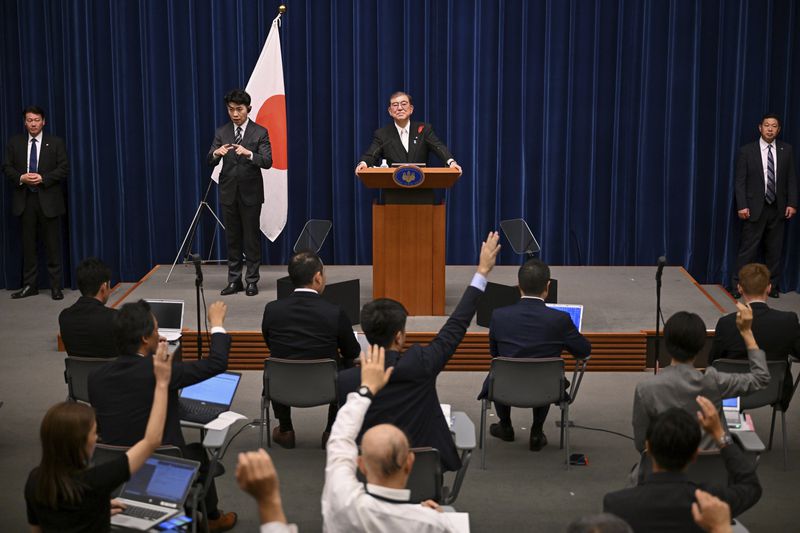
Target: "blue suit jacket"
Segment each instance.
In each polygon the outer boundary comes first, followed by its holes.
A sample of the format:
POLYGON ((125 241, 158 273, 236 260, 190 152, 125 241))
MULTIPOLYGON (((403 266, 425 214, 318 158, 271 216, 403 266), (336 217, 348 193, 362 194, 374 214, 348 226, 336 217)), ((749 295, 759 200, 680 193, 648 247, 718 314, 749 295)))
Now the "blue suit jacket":
MULTIPOLYGON (((591 351, 591 343, 582 335, 577 330, 568 314, 546 306, 544 301, 536 298, 523 298, 514 305, 495 309, 491 318, 489 335, 490 353, 491 357, 513 357, 536 358, 559 357, 565 349, 575 357, 582 358, 589 356, 591 351)), ((478 398, 483 399, 488 393, 488 376, 478 398)))

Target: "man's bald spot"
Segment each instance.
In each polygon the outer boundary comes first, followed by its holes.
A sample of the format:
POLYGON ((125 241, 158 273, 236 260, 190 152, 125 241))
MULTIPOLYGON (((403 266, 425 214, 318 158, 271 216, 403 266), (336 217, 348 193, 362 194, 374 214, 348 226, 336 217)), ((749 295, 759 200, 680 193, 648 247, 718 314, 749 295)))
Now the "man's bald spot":
POLYGON ((361 445, 362 456, 370 473, 384 478, 392 476, 402 469, 406 462, 409 451, 409 442, 403 431, 391 424, 380 424, 371 428, 363 435, 361 445))

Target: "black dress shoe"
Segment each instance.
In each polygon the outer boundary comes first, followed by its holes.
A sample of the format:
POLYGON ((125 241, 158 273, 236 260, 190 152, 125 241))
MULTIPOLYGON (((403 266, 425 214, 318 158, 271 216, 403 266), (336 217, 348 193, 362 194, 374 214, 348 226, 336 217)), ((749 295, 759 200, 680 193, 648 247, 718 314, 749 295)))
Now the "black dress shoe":
POLYGON ((235 294, 243 290, 242 282, 230 282, 225 288, 221 290, 220 294, 224 296, 227 295, 235 294))
POLYGON ((515 439, 513 427, 509 426, 505 426, 500 423, 492 423, 489 429, 491 435, 504 441, 511 442, 515 439))
POLYGON ((53 300, 63 300, 64 296, 62 290, 59 288, 55 288, 51 289, 51 296, 53 300))
POLYGON ((531 451, 540 451, 543 447, 547 445, 547 439, 543 432, 539 432, 537 433, 531 433, 529 447, 531 451))
POLYGON ((13 299, 19 299, 24 298, 38 294, 39 290, 31 285, 25 285, 18 291, 12 294, 11 297, 13 299))
POLYGON ((277 444, 284 448, 289 449, 295 448, 295 432, 292 430, 282 432, 279 427, 274 427, 272 434, 272 440, 277 444))
POLYGON ((247 286, 246 291, 245 291, 247 296, 254 296, 258 294, 258 288, 256 283, 248 283, 247 286))
POLYGON ((778 299, 780 296, 779 290, 777 288, 773 287, 769 294, 769 297, 778 299))

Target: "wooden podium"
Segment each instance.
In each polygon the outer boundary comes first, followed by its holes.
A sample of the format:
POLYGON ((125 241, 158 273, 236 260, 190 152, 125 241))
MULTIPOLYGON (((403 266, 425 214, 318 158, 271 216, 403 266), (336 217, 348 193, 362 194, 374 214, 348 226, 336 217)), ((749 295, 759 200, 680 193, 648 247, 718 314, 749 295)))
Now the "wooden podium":
POLYGON ((382 189, 382 201, 373 204, 373 298, 390 298, 400 301, 411 315, 444 315, 445 295, 445 204, 435 204, 434 189, 445 189, 451 187, 461 175, 458 171, 447 168, 430 168, 412 167, 413 171, 422 172, 422 183, 407 186, 399 177, 409 166, 396 168, 368 168, 356 173, 367 188, 382 189), (395 172, 399 176, 395 182, 395 172))

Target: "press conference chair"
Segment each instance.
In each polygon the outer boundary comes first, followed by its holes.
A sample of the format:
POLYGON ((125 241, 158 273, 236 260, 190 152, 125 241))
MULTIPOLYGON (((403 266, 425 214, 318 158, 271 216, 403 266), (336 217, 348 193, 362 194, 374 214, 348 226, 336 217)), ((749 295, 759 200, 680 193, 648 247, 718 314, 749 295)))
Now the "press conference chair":
POLYGON ((261 416, 259 438, 259 447, 263 447, 264 431, 266 426, 268 448, 271 447, 270 415, 269 407, 272 400, 288 406, 305 408, 326 405, 337 401, 337 362, 331 359, 317 359, 307 360, 285 359, 269 357, 264 361, 263 390, 261 401, 261 416))
MULTIPOLYGON (((741 397, 741 409, 745 411, 765 406, 772 406, 770 433, 767 449, 771 450, 772 446, 776 415, 779 410, 781 414, 781 420, 783 455, 783 468, 787 470, 787 433, 785 413, 781 405, 782 394, 788 363, 784 361, 767 361, 770 378, 770 382, 766 388, 741 397)), ((731 373, 750 373, 749 360, 717 359, 712 366, 720 372, 731 373)))
POLYGON ((89 403, 88 382, 88 378, 91 372, 104 365, 115 360, 115 358, 73 357, 69 356, 65 358, 65 364, 64 379, 68 386, 68 401, 89 403))
POLYGON ((568 391, 565 391, 565 363, 563 358, 517 358, 497 357, 492 359, 489 377, 488 396, 482 400, 480 431, 481 468, 485 470, 486 434, 486 413, 494 400, 512 407, 525 408, 533 408, 556 404, 561 410, 560 447, 565 450, 565 467, 569 471, 569 407, 576 398, 589 358, 576 359, 572 382, 568 391))

